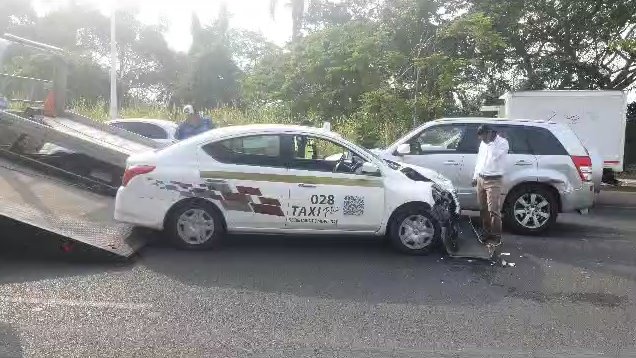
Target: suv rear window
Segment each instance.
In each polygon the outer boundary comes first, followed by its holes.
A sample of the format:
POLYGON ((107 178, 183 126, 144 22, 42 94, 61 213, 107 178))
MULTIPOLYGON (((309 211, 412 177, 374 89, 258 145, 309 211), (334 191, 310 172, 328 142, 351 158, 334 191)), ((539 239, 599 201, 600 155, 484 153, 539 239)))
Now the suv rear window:
POLYGON ((532 150, 535 155, 568 155, 567 151, 555 136, 547 129, 539 127, 526 127, 527 137, 532 150))

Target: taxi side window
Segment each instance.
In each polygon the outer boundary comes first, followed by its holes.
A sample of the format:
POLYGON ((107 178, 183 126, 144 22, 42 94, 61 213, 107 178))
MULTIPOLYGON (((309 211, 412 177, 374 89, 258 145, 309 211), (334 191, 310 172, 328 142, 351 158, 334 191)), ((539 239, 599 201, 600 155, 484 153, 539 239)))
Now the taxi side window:
POLYGON ((202 147, 205 152, 217 161, 230 164, 240 164, 260 166, 269 166, 284 167, 285 163, 281 156, 281 150, 280 137, 277 135, 256 135, 254 136, 248 136, 232 138, 208 144, 202 147))
POLYGON ((338 173, 347 173, 356 174, 356 169, 360 167, 365 161, 347 148, 339 144, 323 138, 316 137, 305 135, 294 135, 292 139, 292 160, 289 168, 296 169, 318 171, 333 172, 336 168, 338 173), (339 161, 341 162, 337 169, 336 167, 339 161))

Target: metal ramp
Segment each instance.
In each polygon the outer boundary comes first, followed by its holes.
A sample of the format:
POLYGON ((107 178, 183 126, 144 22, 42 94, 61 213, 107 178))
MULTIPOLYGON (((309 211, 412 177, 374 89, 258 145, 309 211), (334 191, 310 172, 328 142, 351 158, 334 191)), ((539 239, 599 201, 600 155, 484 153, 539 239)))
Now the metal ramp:
POLYGON ((130 257, 145 244, 145 239, 128 225, 117 222, 113 219, 114 200, 109 188, 85 178, 74 178, 74 174, 60 171, 57 176, 51 176, 57 169, 5 151, 0 149, 0 215, 65 237, 71 240, 104 250, 123 257, 130 257))
POLYGON ((450 257, 472 259, 484 260, 493 262, 497 260, 497 254, 495 249, 483 244, 479 240, 479 234, 473 225, 470 217, 466 216, 460 216, 457 221, 456 225, 454 229, 457 233, 457 237, 450 235, 444 235, 444 239, 443 242, 445 250, 450 257))
POLYGON ((157 149, 159 145, 150 139, 91 119, 68 111, 64 112, 62 116, 54 117, 42 117, 39 121, 23 117, 17 114, 6 111, 0 111, 0 131, 9 131, 26 134, 30 138, 38 142, 49 142, 84 154, 97 160, 123 168, 127 157, 132 154, 157 149))

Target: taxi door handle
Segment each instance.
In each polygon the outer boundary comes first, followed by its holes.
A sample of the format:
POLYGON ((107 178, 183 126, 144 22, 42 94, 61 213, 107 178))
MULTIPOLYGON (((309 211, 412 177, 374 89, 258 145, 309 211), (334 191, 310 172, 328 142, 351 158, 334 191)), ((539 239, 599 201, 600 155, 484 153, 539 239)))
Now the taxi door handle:
POLYGON ((515 165, 520 166, 529 166, 533 165, 533 163, 522 160, 515 162, 515 165))
POLYGON ((298 184, 299 187, 308 188, 316 188, 316 185, 308 184, 300 183, 302 184, 298 184))
POLYGON ((447 160, 449 161, 446 161, 442 164, 447 165, 456 166, 460 164, 456 161, 452 160, 447 160))

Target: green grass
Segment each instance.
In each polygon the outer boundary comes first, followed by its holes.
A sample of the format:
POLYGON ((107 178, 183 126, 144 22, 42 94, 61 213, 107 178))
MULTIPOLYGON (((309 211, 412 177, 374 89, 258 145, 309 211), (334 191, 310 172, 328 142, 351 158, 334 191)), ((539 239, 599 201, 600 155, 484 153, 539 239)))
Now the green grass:
MULTIPOLYGON (((224 107, 216 109, 204 111, 204 115, 211 117, 216 124, 220 126, 227 126, 260 123, 290 123, 294 122, 290 118, 280 114, 280 111, 276 109, 251 109, 245 110, 229 107, 224 107)), ((149 118, 170 120, 178 122, 185 118, 179 109, 172 110, 162 106, 136 106, 132 107, 121 108, 119 115, 120 118, 149 118)), ((72 110, 85 116, 98 120, 105 120, 109 119, 109 115, 106 104, 102 102, 96 104, 90 105, 80 102, 76 102, 71 105, 72 110)))
MULTIPOLYGON (((295 120, 280 107, 266 107, 242 109, 230 107, 224 107, 205 111, 204 115, 210 117, 216 125, 221 127, 251 124, 300 124, 300 120, 295 120)), ((171 120, 179 123, 185 118, 179 108, 172 109, 163 106, 139 105, 120 109, 119 118, 149 118, 171 120)), ((364 131, 364 124, 354 118, 339 118, 332 125, 332 130, 353 141, 370 147, 375 146, 367 143, 361 143, 364 131)), ((75 102, 69 107, 75 112, 93 119, 103 121, 109 119, 108 106, 104 101, 94 104, 88 104, 84 102, 75 102)), ((396 128, 392 128, 389 122, 385 127, 374 129, 381 133, 380 140, 387 143, 393 140, 396 135, 396 128)), ((315 126, 322 126, 323 120, 319 118, 307 118, 315 126)))

